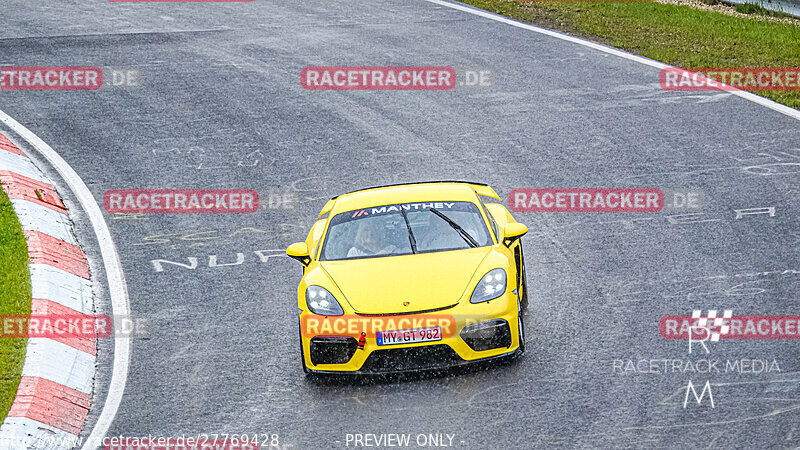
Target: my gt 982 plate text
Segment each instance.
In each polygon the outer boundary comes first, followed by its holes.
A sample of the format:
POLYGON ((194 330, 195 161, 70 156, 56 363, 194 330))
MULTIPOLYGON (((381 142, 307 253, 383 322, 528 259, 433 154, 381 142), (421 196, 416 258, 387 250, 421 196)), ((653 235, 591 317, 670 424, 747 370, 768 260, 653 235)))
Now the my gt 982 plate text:
POLYGON ((378 345, 389 345, 415 343, 423 342, 438 341, 442 339, 441 326, 436 326, 432 327, 428 327, 400 330, 377 331, 376 336, 378 345))

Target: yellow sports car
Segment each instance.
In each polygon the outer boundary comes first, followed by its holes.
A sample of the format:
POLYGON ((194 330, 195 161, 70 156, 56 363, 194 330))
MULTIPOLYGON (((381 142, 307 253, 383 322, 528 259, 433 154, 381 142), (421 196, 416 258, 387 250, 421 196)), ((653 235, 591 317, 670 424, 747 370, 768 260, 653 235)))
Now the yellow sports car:
POLYGON ((521 238, 527 231, 527 227, 515 221, 493 189, 485 184, 455 181, 435 181, 367 188, 338 196, 327 202, 305 240, 288 246, 287 255, 303 263, 303 275, 298 288, 301 358, 305 373, 384 373, 436 369, 496 358, 515 357, 524 352, 524 330, 522 312, 528 303, 521 238))

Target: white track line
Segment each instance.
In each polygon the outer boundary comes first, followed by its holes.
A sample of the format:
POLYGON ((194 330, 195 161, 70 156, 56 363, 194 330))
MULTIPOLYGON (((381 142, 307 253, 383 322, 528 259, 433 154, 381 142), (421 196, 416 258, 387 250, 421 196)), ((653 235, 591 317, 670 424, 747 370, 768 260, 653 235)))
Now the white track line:
MULTIPOLYGON (((520 28, 546 35, 570 42, 647 65, 658 69, 673 68, 673 66, 647 58, 635 55, 610 47, 583 39, 538 27, 469 6, 441 0, 425 0, 425 1, 500 22, 520 28)), ((800 121, 800 111, 746 91, 735 89, 724 91, 774 110, 800 121)))
MULTIPOLYGON (((0 110, 0 120, 26 141, 35 149, 52 165, 65 181, 76 197, 88 217, 97 237, 109 287, 113 316, 130 316, 130 309, 127 288, 118 253, 100 208, 88 188, 72 167, 45 142, 21 124, 0 110)), ((117 413, 127 380, 130 358, 130 338, 115 337, 113 370, 107 397, 100 415, 82 450, 89 450, 99 447, 117 413)))

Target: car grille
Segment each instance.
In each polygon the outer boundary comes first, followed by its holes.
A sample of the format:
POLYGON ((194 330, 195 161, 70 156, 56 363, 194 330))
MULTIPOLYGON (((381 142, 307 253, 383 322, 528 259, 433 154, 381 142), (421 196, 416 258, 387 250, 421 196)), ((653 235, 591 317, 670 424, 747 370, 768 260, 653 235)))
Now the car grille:
POLYGON ((352 357, 357 349, 358 343, 354 337, 313 337, 310 343, 311 360, 314 365, 323 364, 343 364, 348 362, 352 357))
POLYGON ((511 335, 509 325, 507 321, 503 319, 497 319, 490 321, 471 325, 464 327, 460 334, 461 337, 467 344, 471 348, 475 351, 482 351, 511 346, 511 335))
POLYGON ((439 344, 419 347, 377 350, 372 352, 362 367, 361 371, 373 373, 384 373, 417 370, 424 370, 442 368, 464 363, 465 361, 457 355, 455 351, 447 345, 439 344))

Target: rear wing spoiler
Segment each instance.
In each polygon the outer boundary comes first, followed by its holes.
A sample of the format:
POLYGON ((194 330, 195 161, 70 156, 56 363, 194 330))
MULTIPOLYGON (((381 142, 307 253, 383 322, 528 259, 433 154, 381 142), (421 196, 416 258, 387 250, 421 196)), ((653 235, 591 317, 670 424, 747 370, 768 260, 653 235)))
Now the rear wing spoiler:
MULTIPOLYGON (((499 202, 503 201, 494 190, 489 186, 487 184, 467 181, 456 181, 450 180, 448 181, 429 181, 393 184, 380 186, 375 186, 352 191, 342 195, 348 194, 365 190, 387 187, 394 186, 423 184, 434 183, 454 183, 467 184, 474 190, 477 195, 491 198, 499 202)), ((323 218, 332 210, 338 196, 334 197, 325 204, 319 214, 319 219, 323 218)))

